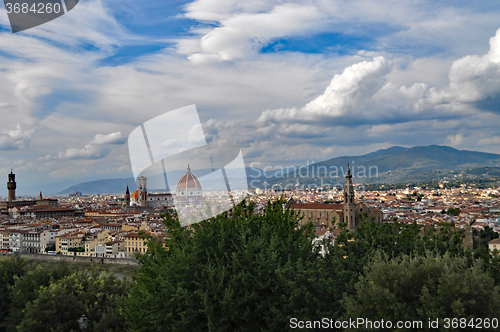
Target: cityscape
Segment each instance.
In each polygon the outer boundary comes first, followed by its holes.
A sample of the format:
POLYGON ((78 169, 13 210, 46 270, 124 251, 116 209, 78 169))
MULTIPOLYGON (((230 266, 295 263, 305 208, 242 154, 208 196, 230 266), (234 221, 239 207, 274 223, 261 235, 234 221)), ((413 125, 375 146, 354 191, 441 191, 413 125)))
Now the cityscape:
MULTIPOLYGON (((125 194, 83 195, 78 192, 65 196, 43 197, 41 191, 38 198, 17 200, 15 174, 11 172, 8 177, 9 198, 0 202, 2 210, 0 232, 1 253, 19 253, 117 259, 133 259, 136 253, 147 253, 147 245, 144 235, 151 235, 160 239, 167 236, 168 229, 162 221, 165 213, 174 214, 174 200, 190 201, 190 205, 208 204, 202 198, 202 189, 198 180, 188 169, 186 175, 180 179, 177 188, 178 197, 170 193, 147 193, 147 178, 139 178, 140 189, 130 193, 127 186, 125 194), (197 190, 192 196, 186 191, 197 190)), ((407 187, 403 189, 365 191, 362 185, 352 185, 352 176, 348 167, 345 190, 334 187, 330 191, 320 188, 292 189, 284 191, 257 188, 249 193, 248 200, 256 203, 256 212, 262 211, 268 202, 284 197, 289 207, 295 210, 302 217, 301 224, 310 222, 315 226, 317 239, 323 239, 327 231, 333 241, 340 230, 337 222, 345 220, 352 231, 359 225, 363 210, 368 211, 367 220, 372 216, 377 223, 416 223, 424 227, 441 227, 451 225, 459 230, 480 231, 487 227, 500 234, 500 187, 481 189, 463 185, 457 188, 445 188, 445 183, 438 183, 439 189, 423 189, 419 187, 407 187), (344 214, 350 203, 354 208, 353 213, 344 214)), ((223 196, 212 198, 210 204, 214 205, 226 203, 223 196)), ((499 240, 490 240, 489 250, 500 249, 499 240)))
POLYGON ((2 0, 0 18, 0 332, 155 332, 410 331, 500 331, 500 2, 494 1, 373 0, 117 0, 2 0))

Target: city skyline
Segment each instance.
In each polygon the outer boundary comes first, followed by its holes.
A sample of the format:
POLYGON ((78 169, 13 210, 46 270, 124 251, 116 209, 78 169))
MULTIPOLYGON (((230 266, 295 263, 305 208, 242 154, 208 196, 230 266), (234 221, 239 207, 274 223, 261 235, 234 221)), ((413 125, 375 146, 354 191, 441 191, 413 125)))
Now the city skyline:
POLYGON ((3 119, 0 129, 0 174, 8 174, 13 167, 20 183, 39 186, 56 181, 72 184, 86 180, 132 176, 125 138, 134 128, 150 118, 187 105, 196 104, 207 139, 235 141, 241 148, 247 165, 256 161, 266 165, 300 165, 306 160, 326 160, 338 156, 359 155, 390 146, 447 145, 460 149, 500 153, 498 136, 500 84, 500 26, 497 19, 500 9, 498 5, 486 3, 437 4, 427 1, 393 3, 385 0, 376 4, 364 1, 306 2, 249 2, 200 0, 196 1, 136 2, 82 1, 67 15, 24 32, 12 34, 4 7, 0 8, 0 111, 3 119))

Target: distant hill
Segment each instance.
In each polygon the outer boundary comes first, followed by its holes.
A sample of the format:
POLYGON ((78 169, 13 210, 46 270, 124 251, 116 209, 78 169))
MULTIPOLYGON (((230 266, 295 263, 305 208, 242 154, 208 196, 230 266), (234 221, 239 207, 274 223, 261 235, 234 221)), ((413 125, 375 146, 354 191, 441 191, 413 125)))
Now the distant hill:
MULTIPOLYGON (((85 195, 94 194, 124 194, 128 184, 130 192, 137 190, 138 188, 133 178, 122 178, 120 179, 109 179, 97 180, 79 183, 59 192, 58 194, 63 195, 71 194, 77 191, 85 195)), ((148 178, 148 191, 154 192, 155 191, 161 191, 161 189, 154 189, 154 183, 158 180, 157 176, 156 178, 148 178)), ((263 171, 259 169, 246 167, 247 177, 251 177, 263 171)), ((185 169, 180 171, 173 171, 168 174, 175 178, 180 178, 186 173, 185 169)), ((211 170, 199 170, 192 172, 197 176, 201 176, 200 173, 203 174, 211 172, 211 170)), ((230 177, 235 178, 237 173, 231 170, 226 170, 227 175, 230 177)), ((159 180, 163 180, 163 175, 161 175, 159 180)), ((236 180, 245 180, 244 178, 236 180)))
POLYGON ((58 193, 61 195, 70 194, 74 193, 78 191, 85 195, 94 194, 125 193, 127 185, 129 186, 129 190, 132 192, 136 190, 137 186, 133 178, 124 178, 120 179, 107 179, 84 182, 74 185, 58 193))
MULTIPOLYGON (((355 183, 394 183, 425 182, 446 179, 461 179, 498 177, 500 164, 500 155, 496 154, 464 150, 459 150, 446 146, 431 145, 408 148, 396 146, 387 149, 383 149, 360 156, 346 156, 334 158, 307 166, 305 165, 288 168, 289 172, 285 171, 269 171, 264 173, 262 169, 247 167, 248 184, 254 187, 264 187, 263 182, 267 182, 266 186, 277 184, 284 186, 288 184, 307 184, 328 185, 343 184, 346 170, 347 163, 350 163, 355 183)), ((85 182, 72 186, 60 192, 60 194, 70 194, 78 191, 84 194, 124 193, 127 185, 132 193, 137 187, 132 177, 125 179, 110 179, 85 182)), ((186 172, 182 171, 173 171, 172 174, 179 178, 186 172)), ((148 189, 155 191, 150 185, 148 180, 148 189)), ((203 172, 211 172, 208 170, 199 170, 203 172)), ((231 170, 227 173, 231 177, 231 170)))
MULTIPOLYGON (((295 167, 295 175, 292 170, 284 174, 278 172, 271 178, 266 180, 269 184, 306 183, 320 183, 323 178, 323 183, 343 183, 347 164, 350 163, 355 183, 385 183, 422 182, 435 180, 449 175, 450 171, 460 172, 465 178, 471 174, 481 178, 482 174, 475 174, 488 167, 500 167, 500 155, 496 154, 464 150, 459 150, 446 146, 431 145, 408 148, 397 146, 380 150, 360 156, 346 156, 334 158, 307 166, 303 166, 300 175, 298 171, 299 167, 295 167)), ((495 172, 491 173, 486 171, 484 175, 495 176, 495 172)))

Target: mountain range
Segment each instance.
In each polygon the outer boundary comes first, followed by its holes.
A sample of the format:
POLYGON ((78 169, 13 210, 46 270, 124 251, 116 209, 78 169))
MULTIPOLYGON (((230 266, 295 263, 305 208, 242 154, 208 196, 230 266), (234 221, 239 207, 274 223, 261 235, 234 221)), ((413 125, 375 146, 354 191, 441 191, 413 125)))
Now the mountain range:
POLYGON ((266 181, 270 184, 287 184, 292 180, 296 183, 318 183, 322 179, 324 183, 342 183, 349 162, 355 183, 400 183, 433 181, 453 177, 469 178, 474 177, 494 177, 500 174, 496 168, 500 168, 500 154, 463 150, 459 150, 446 146, 431 145, 408 148, 397 146, 380 150, 360 156, 346 156, 334 158, 302 167, 302 172, 294 174, 293 169, 287 173, 275 172, 271 178, 266 181))
MULTIPOLYGON (((265 172, 260 168, 246 167, 249 186, 254 187, 262 187, 275 184, 284 185, 292 183, 307 184, 315 183, 332 184, 338 183, 342 184, 349 162, 355 183, 394 183, 423 182, 451 178, 468 178, 475 177, 483 178, 500 177, 500 154, 455 149, 447 146, 430 145, 408 148, 396 146, 387 149, 383 149, 360 156, 348 156, 338 157, 312 164, 285 168, 275 168, 270 171, 265 172)), ((108 193, 124 193, 126 186, 132 191, 138 189, 132 177, 123 179, 106 179, 80 183, 63 190, 58 194, 69 194, 77 191, 85 194, 108 193)))

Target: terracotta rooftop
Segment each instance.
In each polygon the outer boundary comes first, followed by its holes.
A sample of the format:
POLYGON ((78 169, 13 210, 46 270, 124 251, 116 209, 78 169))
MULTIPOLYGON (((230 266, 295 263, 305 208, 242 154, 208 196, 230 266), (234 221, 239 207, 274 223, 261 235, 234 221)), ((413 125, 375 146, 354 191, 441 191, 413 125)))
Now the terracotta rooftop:
POLYGON ((343 204, 328 204, 316 203, 312 203, 310 204, 292 204, 291 203, 290 208, 295 209, 316 209, 335 210, 343 210, 343 204))
POLYGON ((488 244, 500 244, 500 238, 496 238, 498 239, 494 239, 488 242, 488 244))

